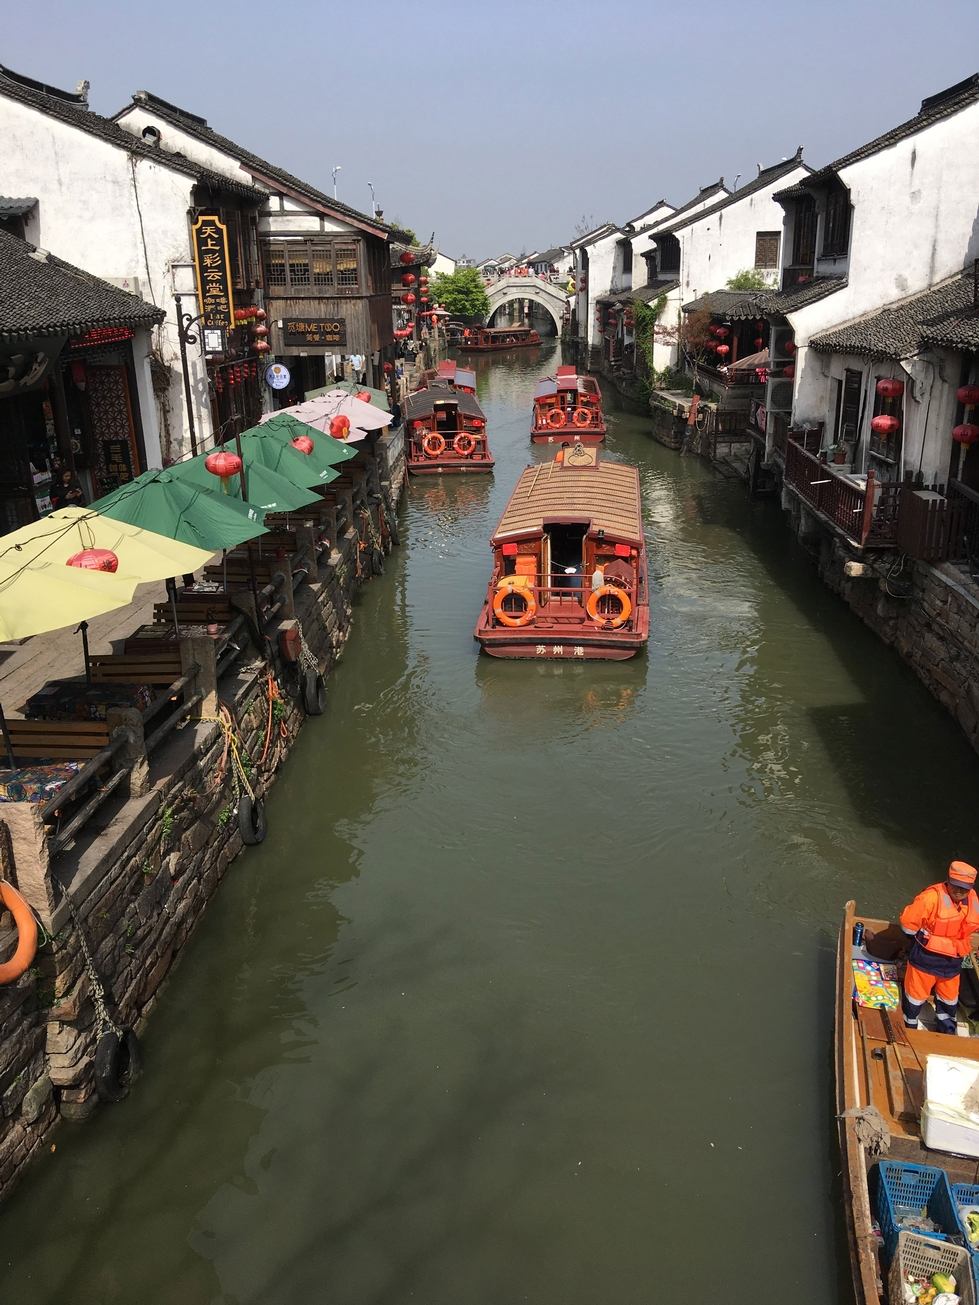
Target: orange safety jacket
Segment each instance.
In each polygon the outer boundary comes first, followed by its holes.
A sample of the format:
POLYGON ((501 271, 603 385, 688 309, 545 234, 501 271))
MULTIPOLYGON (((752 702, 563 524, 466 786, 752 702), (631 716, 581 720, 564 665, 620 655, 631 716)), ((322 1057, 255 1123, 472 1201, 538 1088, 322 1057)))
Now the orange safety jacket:
POLYGON ((915 935, 919 946, 925 951, 941 957, 962 958, 969 954, 972 934, 979 930, 979 897, 974 889, 970 889, 967 897, 959 905, 953 902, 944 884, 940 883, 927 887, 905 908, 900 917, 901 926, 905 933, 915 935))

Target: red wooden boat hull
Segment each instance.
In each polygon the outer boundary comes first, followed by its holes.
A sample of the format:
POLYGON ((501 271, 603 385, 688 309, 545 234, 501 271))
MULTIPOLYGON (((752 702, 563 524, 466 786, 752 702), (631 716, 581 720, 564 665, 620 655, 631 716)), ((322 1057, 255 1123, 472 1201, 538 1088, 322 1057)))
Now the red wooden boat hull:
POLYGON ((573 627, 537 620, 532 626, 513 629, 491 625, 491 608, 486 604, 481 612, 474 635, 484 653, 498 658, 577 662, 584 660, 627 660, 641 652, 649 639, 649 609, 644 609, 637 613, 634 630, 603 632, 587 621, 573 627))
POLYGON ((573 425, 562 427, 533 427, 531 431, 531 442, 539 444, 561 444, 569 440, 579 442, 587 447, 602 444, 606 440, 607 429, 604 425, 581 428, 573 425))
POLYGON ((409 473, 415 475, 432 474, 475 473, 492 471, 496 462, 492 457, 474 458, 464 458, 457 456, 444 456, 439 458, 407 459, 407 469, 409 473))

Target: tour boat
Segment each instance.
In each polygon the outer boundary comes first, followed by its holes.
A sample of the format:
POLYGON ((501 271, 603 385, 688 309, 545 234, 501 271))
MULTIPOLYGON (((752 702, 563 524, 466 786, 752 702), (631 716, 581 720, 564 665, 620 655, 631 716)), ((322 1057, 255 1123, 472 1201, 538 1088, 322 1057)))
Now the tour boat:
POLYGON ((457 391, 474 395, 476 394, 476 378, 475 373, 472 369, 461 367, 455 360, 449 359, 438 362, 436 374, 439 381, 448 385, 457 391))
POLYGON ((403 413, 406 436, 406 460, 409 473, 423 474, 491 471, 495 463, 487 443, 485 416, 474 394, 464 389, 454 389, 445 384, 433 382, 425 388, 410 395, 404 403, 403 413))
POLYGON ((647 643, 649 630, 648 580, 638 470, 633 466, 599 460, 599 450, 577 443, 558 451, 554 461, 528 467, 521 475, 492 538, 493 572, 474 635, 484 652, 496 657, 556 660, 600 659, 623 660, 634 656, 647 643))
POLYGON ((596 444, 605 441, 606 427, 602 411, 601 393, 597 381, 591 376, 577 374, 574 366, 560 366, 554 377, 544 379, 536 386, 533 401, 532 443, 549 443, 576 440, 584 444, 596 444))
POLYGON ((536 329, 521 325, 502 327, 484 327, 476 326, 464 328, 458 345, 464 352, 480 352, 504 350, 539 345, 542 338, 536 329))
MULTIPOLYGON (((846 904, 837 950, 835 1041, 836 1113, 841 1150, 845 1217, 857 1305, 901 1305, 900 1263, 893 1253, 900 1232, 904 1243, 922 1214, 944 1235, 963 1241, 964 1226, 959 1225, 959 1205, 979 1207, 979 1160, 929 1148, 922 1137, 922 1108, 925 1097, 925 1067, 929 1057, 949 1057, 975 1065, 975 1080, 979 1081, 979 1038, 968 1036, 953 1037, 923 1026, 931 1019, 931 1004, 924 1005, 920 1029, 906 1029, 899 1005, 900 945, 907 940, 898 924, 858 916, 853 900, 846 904), (863 1114, 874 1106, 891 1138, 889 1148, 877 1158, 868 1149, 868 1128, 878 1124, 876 1116, 863 1114), (952 1187, 952 1201, 938 1171, 943 1171, 952 1187), (957 1190, 959 1184, 971 1185, 967 1193, 957 1190), (881 1214, 889 1204, 892 1215, 881 1214)), ((905 1265, 917 1255, 919 1263, 945 1269, 958 1254, 946 1240, 931 1240, 904 1250, 905 1265)), ((963 968, 959 1007, 973 1007, 979 1002, 978 955, 973 949, 971 969, 963 968)), ((930 1119, 927 1130, 930 1142, 946 1141, 964 1151, 956 1124, 945 1123, 938 1111, 934 1135, 930 1119)), ((952 1268, 964 1302, 977 1300, 970 1278, 969 1255, 962 1256, 964 1267, 952 1268)))

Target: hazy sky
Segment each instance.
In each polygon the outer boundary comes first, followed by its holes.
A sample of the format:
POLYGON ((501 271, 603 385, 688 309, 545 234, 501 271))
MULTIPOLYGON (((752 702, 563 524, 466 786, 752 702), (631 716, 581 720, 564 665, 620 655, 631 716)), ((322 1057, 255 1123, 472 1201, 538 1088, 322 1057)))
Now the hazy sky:
POLYGON ((142 87, 205 117, 222 133, 328 191, 333 165, 340 164, 338 197, 369 212, 371 181, 387 218, 401 220, 454 256, 528 251, 569 240, 582 216, 625 223, 663 195, 678 206, 718 176, 745 181, 803 144, 809 165, 818 166, 916 113, 921 99, 979 70, 979 0, 816 0, 765 7, 726 0, 667 3, 637 0, 543 0, 320 2, 205 4, 177 0, 150 6, 112 0, 65 3, 34 0, 18 23, 4 23, 0 63, 67 89, 87 77, 95 110, 110 115, 142 87))

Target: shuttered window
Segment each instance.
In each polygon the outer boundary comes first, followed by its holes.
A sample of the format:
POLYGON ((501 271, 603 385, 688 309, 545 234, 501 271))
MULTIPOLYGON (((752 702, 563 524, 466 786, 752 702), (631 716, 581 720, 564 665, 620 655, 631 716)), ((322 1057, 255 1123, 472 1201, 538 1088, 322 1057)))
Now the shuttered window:
POLYGON ((851 210, 848 190, 838 183, 830 189, 827 196, 821 252, 823 256, 844 256, 848 252, 851 210))
POLYGON ((777 268, 779 263, 780 239, 780 232, 776 231, 756 232, 755 253, 755 267, 761 269, 770 269, 777 268))

